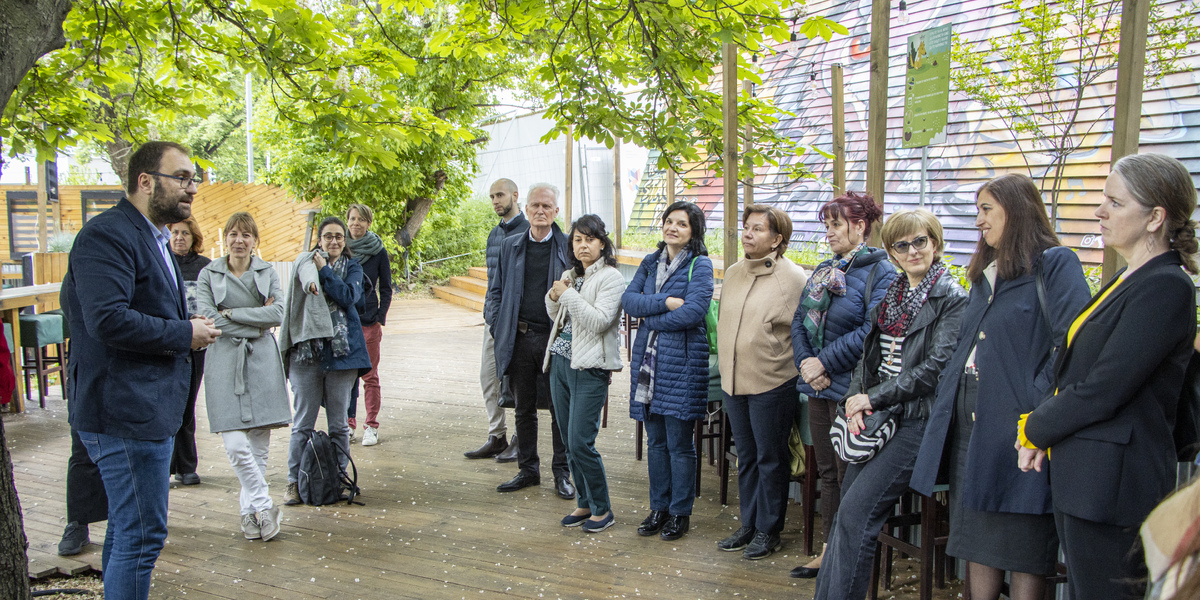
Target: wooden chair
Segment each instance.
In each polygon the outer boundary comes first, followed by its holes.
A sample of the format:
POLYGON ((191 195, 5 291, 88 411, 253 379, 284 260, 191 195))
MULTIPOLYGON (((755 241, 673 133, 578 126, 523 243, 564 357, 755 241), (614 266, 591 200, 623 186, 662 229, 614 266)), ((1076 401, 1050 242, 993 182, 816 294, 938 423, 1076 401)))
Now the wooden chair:
POLYGON ((877 600, 881 573, 885 588, 891 590, 892 561, 895 549, 920 561, 920 578, 919 599, 931 600, 934 583, 940 590, 945 588, 947 558, 944 551, 948 536, 948 513, 936 497, 938 493, 946 491, 949 486, 942 485, 935 487, 935 497, 925 496, 909 490, 901 499, 896 514, 888 518, 878 538, 875 560, 873 564, 869 599, 877 600), (920 526, 919 545, 908 542, 910 529, 914 526, 920 526))
POLYGON ((42 314, 20 315, 20 344, 23 355, 22 376, 25 380, 26 392, 26 399, 30 399, 29 376, 34 374, 38 383, 39 398, 41 408, 45 408, 45 398, 48 385, 48 375, 60 372, 60 383, 65 399, 65 350, 66 330, 63 314, 42 314), (50 355, 47 349, 52 346, 56 349, 55 355, 50 355))

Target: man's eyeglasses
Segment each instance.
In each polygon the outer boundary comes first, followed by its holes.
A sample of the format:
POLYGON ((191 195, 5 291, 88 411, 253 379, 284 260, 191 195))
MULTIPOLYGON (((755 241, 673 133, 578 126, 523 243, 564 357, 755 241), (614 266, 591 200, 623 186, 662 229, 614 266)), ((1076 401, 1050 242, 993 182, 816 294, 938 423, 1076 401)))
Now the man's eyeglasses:
POLYGON ((325 234, 320 237, 325 241, 330 242, 340 242, 344 241, 345 237, 343 234, 325 234))
POLYGON ((203 181, 201 178, 192 176, 179 176, 156 172, 146 172, 150 175, 163 177, 179 181, 181 189, 186 189, 189 185, 194 184, 198 187, 203 181))
POLYGON ((924 236, 919 236, 910 241, 900 241, 892 244, 892 248, 899 254, 907 254, 911 248, 918 250, 922 250, 928 245, 929 237, 922 235, 924 236))

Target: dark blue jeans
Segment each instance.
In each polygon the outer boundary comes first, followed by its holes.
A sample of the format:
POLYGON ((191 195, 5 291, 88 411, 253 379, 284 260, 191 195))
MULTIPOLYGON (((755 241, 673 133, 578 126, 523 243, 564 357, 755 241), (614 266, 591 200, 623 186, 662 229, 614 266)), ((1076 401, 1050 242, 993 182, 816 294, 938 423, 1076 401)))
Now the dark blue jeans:
POLYGON ((791 477, 791 457, 789 439, 798 406, 799 394, 796 388, 796 377, 779 387, 763 393, 750 395, 724 395, 724 401, 738 457, 738 482, 741 522, 769 534, 779 534, 783 528, 788 498, 788 488, 791 477))
POLYGON ((867 594, 878 535, 887 517, 900 497, 908 488, 925 429, 926 419, 901 420, 894 437, 868 463, 849 463, 842 486, 843 494, 840 506, 833 522, 831 534, 817 579, 814 598, 818 600, 863 600, 867 594))
POLYGON ((169 470, 174 444, 173 437, 162 440, 135 440, 94 433, 78 432, 79 437, 93 462, 99 467, 108 499, 109 512, 102 560, 105 598, 141 600, 148 598, 152 571, 167 536, 169 470))
POLYGON ((682 420, 678 418, 649 413, 644 422, 648 449, 647 456, 651 510, 666 511, 673 516, 691 516, 695 498, 696 450, 693 437, 695 422, 682 420))
POLYGON ((556 355, 551 355, 550 385, 554 408, 562 437, 567 449, 568 464, 577 490, 577 507, 590 510, 595 516, 608 513, 611 507, 603 461, 594 444, 599 431, 601 415, 609 390, 608 372, 597 369, 580 370, 571 368, 569 359, 556 355))

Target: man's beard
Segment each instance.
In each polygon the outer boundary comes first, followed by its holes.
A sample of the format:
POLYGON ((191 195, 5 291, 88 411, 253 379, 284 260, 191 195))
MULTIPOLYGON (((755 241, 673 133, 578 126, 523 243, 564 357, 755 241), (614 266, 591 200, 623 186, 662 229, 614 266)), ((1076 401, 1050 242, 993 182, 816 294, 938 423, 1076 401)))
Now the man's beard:
POLYGON ((505 207, 502 207, 503 210, 497 213, 499 217, 504 217, 508 215, 512 212, 515 202, 510 202, 510 204, 505 207))
POLYGON ((152 223, 159 224, 178 223, 188 218, 191 214, 190 205, 180 204, 179 198, 169 199, 167 187, 162 185, 157 185, 149 200, 148 209, 148 216, 152 223))

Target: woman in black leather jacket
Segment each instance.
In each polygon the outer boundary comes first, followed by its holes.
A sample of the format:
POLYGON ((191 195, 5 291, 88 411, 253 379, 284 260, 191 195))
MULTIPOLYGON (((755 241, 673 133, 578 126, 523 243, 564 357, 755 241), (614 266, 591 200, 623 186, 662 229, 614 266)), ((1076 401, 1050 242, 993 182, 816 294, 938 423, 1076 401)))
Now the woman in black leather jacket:
POLYGON ((942 228, 935 215, 922 209, 895 213, 884 223, 881 234, 885 248, 904 273, 890 285, 882 302, 869 314, 873 325, 864 343, 864 354, 853 374, 847 396, 842 402, 849 435, 857 437, 866 425, 880 418, 875 412, 885 410, 895 415, 895 434, 872 458, 849 465, 842 485, 843 495, 816 583, 816 600, 861 600, 866 596, 877 538, 888 513, 908 486, 924 432, 939 375, 957 345, 961 315, 969 297, 942 262, 943 242, 942 228))

